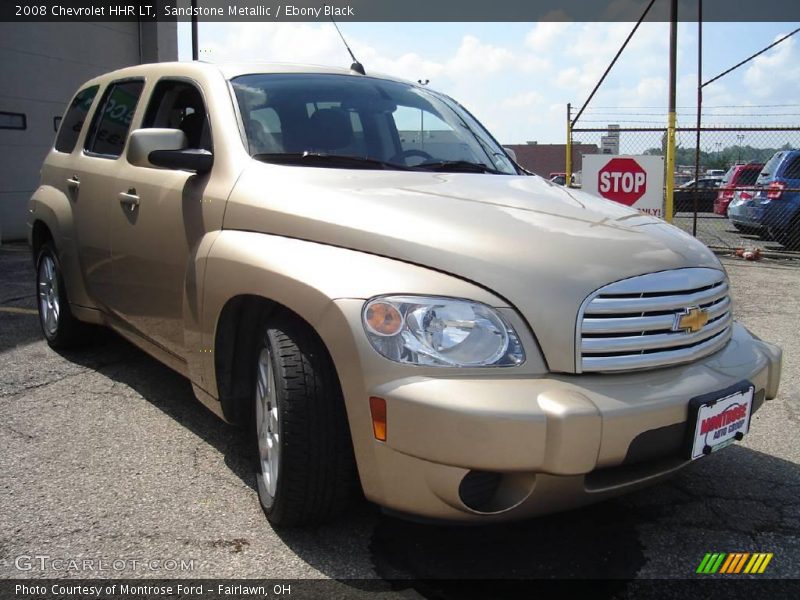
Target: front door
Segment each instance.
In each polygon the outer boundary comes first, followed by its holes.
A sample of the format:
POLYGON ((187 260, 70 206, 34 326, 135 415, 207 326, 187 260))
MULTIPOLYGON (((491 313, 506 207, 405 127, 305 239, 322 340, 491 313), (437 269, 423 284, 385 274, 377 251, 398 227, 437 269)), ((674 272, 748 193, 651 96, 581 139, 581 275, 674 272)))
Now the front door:
MULTIPOLYGON (((185 357, 184 322, 184 300, 187 281, 194 281, 192 256, 208 228, 204 214, 203 200, 209 176, 183 171, 134 166, 124 159, 117 177, 116 201, 111 209, 109 223, 113 269, 113 298, 111 304, 115 313, 137 331, 166 350, 179 357, 185 357)), ((156 84, 142 121, 141 127, 182 129, 186 135, 188 147, 212 150, 207 115, 201 93, 195 85, 187 81, 166 79, 156 84)))

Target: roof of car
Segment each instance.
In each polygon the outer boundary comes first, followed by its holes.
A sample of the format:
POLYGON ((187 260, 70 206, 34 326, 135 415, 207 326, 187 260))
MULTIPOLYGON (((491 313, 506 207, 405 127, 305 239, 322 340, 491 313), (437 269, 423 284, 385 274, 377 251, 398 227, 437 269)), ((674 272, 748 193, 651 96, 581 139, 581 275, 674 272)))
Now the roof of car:
MULTIPOLYGON (((110 80, 128 77, 140 77, 147 74, 162 75, 188 76, 202 72, 213 72, 220 73, 226 79, 248 74, 273 73, 311 73, 362 76, 358 73, 347 68, 339 68, 326 66, 292 63, 247 62, 235 63, 212 63, 200 61, 178 61, 169 62, 142 64, 124 68, 101 75, 95 80, 110 80)), ((379 73, 367 72, 367 77, 372 77, 402 82, 417 85, 412 82, 379 73)))

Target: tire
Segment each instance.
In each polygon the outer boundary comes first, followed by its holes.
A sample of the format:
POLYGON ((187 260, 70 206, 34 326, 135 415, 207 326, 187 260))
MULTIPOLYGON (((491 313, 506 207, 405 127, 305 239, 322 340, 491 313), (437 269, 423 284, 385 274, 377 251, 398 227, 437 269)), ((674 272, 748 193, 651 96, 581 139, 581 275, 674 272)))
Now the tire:
POLYGON ((318 525, 331 520, 345 510, 356 488, 357 479, 352 444, 341 391, 334 367, 326 349, 313 331, 296 317, 281 311, 268 318, 263 325, 264 335, 256 350, 253 398, 253 430, 257 451, 256 479, 259 498, 266 516, 273 525, 287 527, 318 525))
POLYGON ((77 348, 85 345, 89 336, 89 326, 77 320, 72 314, 69 303, 59 260, 52 242, 48 241, 42 245, 37 256, 36 265, 37 305, 40 325, 45 338, 50 347, 56 349, 64 349, 77 348))

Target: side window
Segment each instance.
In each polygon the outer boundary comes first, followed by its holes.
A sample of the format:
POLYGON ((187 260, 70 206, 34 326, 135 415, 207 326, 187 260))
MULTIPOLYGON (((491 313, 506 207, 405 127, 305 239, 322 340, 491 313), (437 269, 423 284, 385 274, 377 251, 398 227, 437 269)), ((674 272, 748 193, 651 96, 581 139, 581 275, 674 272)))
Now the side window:
POLYGON ((142 81, 126 81, 111 84, 104 94, 101 104, 93 119, 92 126, 87 137, 86 150, 93 153, 108 157, 118 157, 123 150, 132 119, 144 84, 142 81))
POLYGON ((800 179, 800 156, 796 156, 786 167, 784 171, 783 177, 787 179, 800 179))
POLYGON ((201 93, 194 84, 181 80, 161 80, 156 85, 146 111, 142 126, 144 128, 159 128, 180 129, 187 135, 187 148, 212 150, 210 126, 208 122, 206 110, 201 93))
POLYGON ((74 148, 83 125, 93 101, 100 86, 94 85, 78 92, 69 107, 64 118, 56 117, 61 122, 56 139, 55 148, 58 152, 71 153, 74 148))
POLYGON ((398 106, 397 110, 393 113, 394 121, 400 141, 402 151, 420 151, 435 156, 437 160, 463 160, 474 161, 475 158, 467 145, 460 141, 458 135, 453 128, 436 115, 431 112, 408 106, 398 106))

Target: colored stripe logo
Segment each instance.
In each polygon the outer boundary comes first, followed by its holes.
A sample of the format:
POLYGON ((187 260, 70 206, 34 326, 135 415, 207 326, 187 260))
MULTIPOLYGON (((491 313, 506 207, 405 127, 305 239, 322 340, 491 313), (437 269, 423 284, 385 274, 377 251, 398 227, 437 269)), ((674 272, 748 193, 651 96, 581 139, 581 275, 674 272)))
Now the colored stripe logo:
POLYGON ((738 552, 734 553, 706 553, 700 564, 697 568, 696 573, 701 574, 714 574, 718 573, 723 574, 760 574, 764 572, 773 557, 773 553, 745 553, 738 552))

